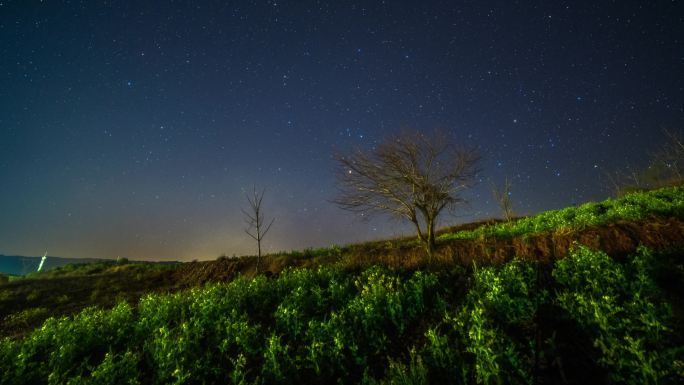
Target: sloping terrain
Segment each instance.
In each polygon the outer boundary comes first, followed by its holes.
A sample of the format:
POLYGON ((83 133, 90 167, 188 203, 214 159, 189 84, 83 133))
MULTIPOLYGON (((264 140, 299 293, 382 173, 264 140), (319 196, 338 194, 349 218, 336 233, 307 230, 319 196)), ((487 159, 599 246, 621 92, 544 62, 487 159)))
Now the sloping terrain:
POLYGON ((161 267, 141 264, 111 264, 72 266, 0 285, 0 306, 3 335, 11 336, 0 343, 0 384, 79 383, 296 383, 503 383, 618 383, 643 384, 682 383, 684 376, 684 188, 676 187, 627 195, 623 198, 549 212, 511 222, 494 221, 444 230, 439 237, 438 258, 428 266, 421 247, 411 238, 399 239, 266 256, 263 274, 255 275, 255 257, 231 258, 161 267), (75 314, 70 317, 48 320, 40 329, 31 330, 50 315, 75 314), (108 310, 82 309, 93 304, 108 310))
MULTIPOLYGON (((0 255, 0 274, 17 275, 25 275, 36 271, 41 262, 42 257, 34 257, 16 256, 0 255)), ((89 258, 65 258, 49 256, 48 255, 42 267, 43 271, 70 264, 96 263, 105 261, 101 259, 89 258)))
MULTIPOLYGON (((677 249, 684 245, 684 187, 672 187, 628 195, 620 199, 588 204, 579 207, 547 212, 510 222, 494 220, 465 224, 441 230, 436 261, 427 267, 423 250, 412 237, 264 256, 264 274, 277 275, 287 267, 311 267, 339 263, 343 268, 356 270, 379 264, 390 267, 412 269, 447 269, 453 266, 470 266, 474 260, 481 264, 506 262, 515 257, 527 260, 550 262, 565 256, 575 244, 585 245, 619 259, 634 252, 640 244, 655 250, 677 249)), ((223 258, 212 261, 193 262, 178 264, 118 264, 113 261, 63 267, 0 285, 0 336, 20 335, 40 324, 48 317, 72 314, 90 306, 110 307, 123 298, 134 304, 145 293, 173 292, 211 282, 227 282, 239 275, 254 276, 256 265, 256 257, 223 258)))

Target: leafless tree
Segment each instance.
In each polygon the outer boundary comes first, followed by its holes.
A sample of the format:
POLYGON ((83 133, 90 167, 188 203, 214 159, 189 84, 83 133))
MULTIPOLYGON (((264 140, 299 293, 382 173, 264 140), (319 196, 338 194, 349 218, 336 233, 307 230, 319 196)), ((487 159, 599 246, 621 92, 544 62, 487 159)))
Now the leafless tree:
POLYGON ((337 155, 337 178, 339 193, 334 202, 343 209, 368 215, 380 213, 407 220, 414 224, 418 239, 423 245, 431 262, 435 249, 435 227, 439 214, 445 209, 452 210, 458 205, 466 202, 461 192, 473 185, 477 175, 480 156, 476 150, 457 145, 451 136, 443 132, 437 131, 431 134, 425 134, 418 132, 405 132, 388 138, 370 150, 357 149, 347 156, 337 155))
POLYGON ((624 191, 626 187, 625 177, 623 173, 616 171, 605 171, 602 175, 606 182, 609 186, 612 193, 615 197, 619 197, 624 195, 624 191))
POLYGON ((614 196, 620 197, 630 192, 641 190, 649 188, 649 183, 647 183, 647 179, 651 179, 644 170, 638 170, 628 166, 624 171, 612 171, 614 172, 607 171, 603 173, 603 177, 610 187, 614 196))
POLYGON ((253 187, 253 194, 252 196, 245 194, 249 204, 248 210, 242 209, 241 210, 244 216, 245 223, 249 226, 243 230, 256 241, 258 250, 257 259, 256 271, 259 272, 261 257, 261 243, 264 237, 270 229, 275 219, 273 217, 267 226, 265 223, 262 207, 262 201, 264 196, 265 190, 257 191, 256 187, 253 187))
POLYGON ((506 178, 502 186, 498 186, 494 185, 492 189, 493 197, 496 202, 499 206, 503 213, 505 221, 510 221, 514 215, 511 198, 511 192, 512 184, 509 178, 506 178))
POLYGON ((651 166, 661 171, 661 177, 667 180, 663 182, 680 181, 684 178, 684 140, 682 132, 664 130, 665 142, 661 148, 653 155, 653 159, 651 166))
POLYGON ((650 155, 650 159, 646 167, 640 168, 633 168, 629 166, 623 171, 606 172, 605 176, 616 196, 621 196, 628 192, 637 190, 652 189, 680 183, 684 180, 684 140, 682 132, 663 130, 665 140, 663 145, 656 151, 650 155))

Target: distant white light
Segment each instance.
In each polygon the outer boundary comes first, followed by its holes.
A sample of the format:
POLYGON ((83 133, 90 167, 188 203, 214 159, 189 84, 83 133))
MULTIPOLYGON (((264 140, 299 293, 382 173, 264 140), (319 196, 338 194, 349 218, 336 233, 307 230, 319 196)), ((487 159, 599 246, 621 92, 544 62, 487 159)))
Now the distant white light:
POLYGON ((43 266, 46 259, 47 254, 47 250, 44 255, 41 259, 40 263, 37 270, 39 272, 41 271, 43 266))

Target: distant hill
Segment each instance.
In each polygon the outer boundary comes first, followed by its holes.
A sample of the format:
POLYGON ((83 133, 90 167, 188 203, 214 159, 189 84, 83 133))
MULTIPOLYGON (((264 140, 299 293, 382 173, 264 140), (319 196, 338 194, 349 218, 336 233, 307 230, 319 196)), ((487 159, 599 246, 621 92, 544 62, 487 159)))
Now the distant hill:
MULTIPOLYGON (((37 270, 42 257, 24 256, 10 256, 0 255, 0 273, 12 275, 23 275, 37 270)), ((88 258, 65 258, 48 256, 43 266, 43 270, 47 270, 53 268, 69 264, 86 263, 90 263, 108 261, 104 259, 88 258)))

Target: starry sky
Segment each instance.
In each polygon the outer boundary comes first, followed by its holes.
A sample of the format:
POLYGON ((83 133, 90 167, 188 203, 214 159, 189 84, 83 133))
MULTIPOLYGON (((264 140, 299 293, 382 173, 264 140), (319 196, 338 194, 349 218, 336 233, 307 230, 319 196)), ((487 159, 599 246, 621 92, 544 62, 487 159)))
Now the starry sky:
POLYGON ((514 207, 521 215, 605 198, 609 194, 603 173, 642 165, 663 140, 662 130, 684 128, 684 4, 680 1, 277 1, 0 1, 0 253, 59 256, 167 260, 213 259, 220 255, 255 253, 255 244, 245 233, 241 209, 247 205, 244 193, 254 185, 266 188, 264 210, 277 220, 263 242, 267 251, 302 249, 408 234, 412 231, 400 222, 380 217, 365 222, 329 203, 335 196, 333 153, 372 147, 388 135, 406 129, 424 130, 447 129, 466 145, 478 147, 485 158, 480 183, 468 195, 472 203, 441 223, 450 224, 501 215, 491 199, 491 184, 512 178, 514 207))

